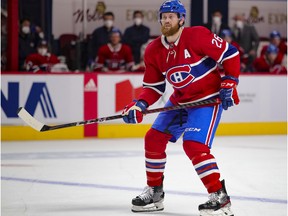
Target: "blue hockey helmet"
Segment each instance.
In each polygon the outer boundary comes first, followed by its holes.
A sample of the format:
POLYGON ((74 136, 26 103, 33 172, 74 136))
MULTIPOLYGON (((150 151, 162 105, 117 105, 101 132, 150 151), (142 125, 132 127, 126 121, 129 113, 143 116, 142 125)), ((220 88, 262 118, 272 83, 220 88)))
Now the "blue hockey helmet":
POLYGON ((275 45, 271 44, 270 43, 267 49, 266 53, 270 54, 274 53, 272 54, 277 54, 278 53, 278 49, 275 45))
POLYGON ((279 32, 275 30, 270 33, 270 37, 271 39, 276 38, 281 38, 281 36, 279 32))
POLYGON ((181 2, 182 1, 176 0, 167 0, 160 6, 159 13, 159 20, 161 20, 162 13, 178 13, 178 15, 180 19, 184 18, 185 20, 186 14, 186 10, 184 6, 181 2))
POLYGON ((232 37, 232 31, 229 29, 223 29, 220 34, 221 37, 232 37))

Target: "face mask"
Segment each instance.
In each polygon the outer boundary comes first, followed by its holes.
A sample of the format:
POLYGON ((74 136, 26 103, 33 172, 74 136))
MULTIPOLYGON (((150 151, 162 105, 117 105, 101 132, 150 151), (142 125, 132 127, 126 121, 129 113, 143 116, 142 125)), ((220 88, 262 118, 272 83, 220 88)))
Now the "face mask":
POLYGON ((243 21, 239 20, 237 20, 236 23, 236 27, 242 29, 244 24, 243 21))
POLYGON ((43 56, 45 56, 46 55, 48 51, 47 48, 38 48, 38 53, 43 56))
POLYGON ((40 31, 39 36, 41 39, 44 39, 44 34, 45 33, 41 32, 40 31))
POLYGON ((220 25, 221 21, 221 18, 217 16, 214 16, 212 19, 214 24, 219 25, 220 25))
POLYGON ((139 26, 140 25, 141 25, 143 20, 141 19, 143 18, 135 18, 134 21, 135 25, 139 26))
POLYGON ((111 28, 113 25, 113 20, 106 20, 105 19, 104 24, 107 28, 111 28))
POLYGON ((23 26, 22 28, 22 32, 25 34, 29 34, 30 32, 30 27, 26 26, 23 26))

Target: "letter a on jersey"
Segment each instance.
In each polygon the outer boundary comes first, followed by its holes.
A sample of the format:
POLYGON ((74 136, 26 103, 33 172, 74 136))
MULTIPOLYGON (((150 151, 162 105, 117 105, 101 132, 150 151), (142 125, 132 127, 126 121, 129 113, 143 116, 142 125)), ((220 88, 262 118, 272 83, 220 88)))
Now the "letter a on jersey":
POLYGON ((187 49, 184 49, 184 58, 186 59, 191 57, 191 56, 187 49))

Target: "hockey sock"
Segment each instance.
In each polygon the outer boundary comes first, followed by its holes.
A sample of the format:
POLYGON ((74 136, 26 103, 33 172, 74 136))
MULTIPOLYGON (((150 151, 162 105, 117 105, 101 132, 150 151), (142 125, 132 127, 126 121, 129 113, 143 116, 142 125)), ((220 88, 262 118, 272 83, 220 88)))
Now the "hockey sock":
POLYGON ((163 133, 152 128, 146 133, 145 140, 145 157, 146 167, 147 185, 152 187, 155 186, 160 186, 162 183, 163 175, 165 167, 166 161, 166 154, 165 152, 168 141, 171 139, 172 135, 163 133))
POLYGON ((210 150, 207 146, 207 145, 193 141, 184 141, 183 146, 185 152, 192 162, 197 173, 208 192, 208 193, 212 193, 217 191, 222 188, 222 186, 220 180, 220 173, 215 159, 213 155, 211 153, 210 155, 210 150))

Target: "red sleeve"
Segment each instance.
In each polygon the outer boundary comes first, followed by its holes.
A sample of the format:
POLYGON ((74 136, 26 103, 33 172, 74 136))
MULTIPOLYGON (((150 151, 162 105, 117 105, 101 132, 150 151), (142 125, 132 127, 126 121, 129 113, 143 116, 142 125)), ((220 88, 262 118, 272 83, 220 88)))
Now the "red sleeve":
POLYGON ((51 53, 50 62, 50 63, 55 64, 60 63, 60 62, 57 56, 52 54, 51 53))
POLYGON ((97 56, 95 62, 95 66, 94 71, 101 71, 104 65, 105 61, 105 47, 108 45, 104 45, 99 48, 97 56))
POLYGON ((147 46, 144 56, 145 67, 145 71, 143 81, 143 89, 139 97, 139 99, 146 101, 149 105, 151 105, 155 103, 163 94, 165 90, 165 78, 157 66, 156 59, 155 51, 157 50, 157 46, 156 48, 153 42, 147 46))
POLYGON ((127 64, 128 64, 134 61, 131 48, 127 45, 123 45, 125 46, 125 52, 126 56, 125 54, 125 60, 127 64))
POLYGON ((240 58, 238 49, 234 46, 230 44, 217 35, 213 33, 204 27, 194 27, 191 33, 192 37, 192 41, 193 40, 198 42, 193 44, 193 49, 198 53, 204 56, 209 56, 217 62, 223 65, 224 70, 226 75, 232 76, 238 78, 240 74, 240 58))
POLYGON ((268 45, 265 46, 264 45, 260 53, 260 56, 265 55, 266 51, 267 51, 268 45))
POLYGON ((263 56, 256 58, 253 63, 253 66, 255 70, 255 72, 269 72, 270 68, 270 67, 266 62, 264 58, 264 56, 263 56))
POLYGON ((279 51, 285 54, 287 54, 287 44, 283 41, 281 41, 281 42, 278 48, 279 48, 279 51))
POLYGON ((31 54, 27 56, 25 60, 25 66, 27 71, 31 71, 36 72, 40 70, 39 67, 35 67, 41 65, 41 59, 39 59, 39 55, 37 54, 31 54))

